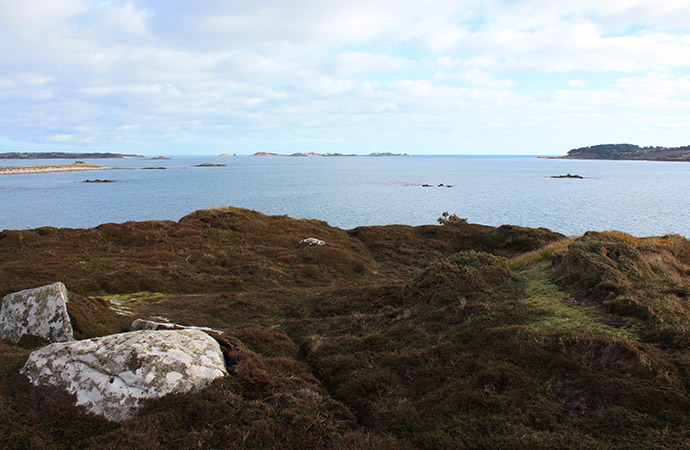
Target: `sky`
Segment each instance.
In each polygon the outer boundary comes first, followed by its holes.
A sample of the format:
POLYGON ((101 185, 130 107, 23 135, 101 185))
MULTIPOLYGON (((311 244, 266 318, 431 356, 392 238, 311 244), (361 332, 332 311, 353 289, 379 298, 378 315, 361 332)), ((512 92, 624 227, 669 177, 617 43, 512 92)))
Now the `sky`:
POLYGON ((572 148, 607 143, 672 146, 690 145, 690 2, 684 0, 475 1, 471 0, 301 0, 133 0, 0 0, 0 152, 22 151, 112 152, 151 155, 210 155, 222 153, 299 152, 562 155, 572 148))

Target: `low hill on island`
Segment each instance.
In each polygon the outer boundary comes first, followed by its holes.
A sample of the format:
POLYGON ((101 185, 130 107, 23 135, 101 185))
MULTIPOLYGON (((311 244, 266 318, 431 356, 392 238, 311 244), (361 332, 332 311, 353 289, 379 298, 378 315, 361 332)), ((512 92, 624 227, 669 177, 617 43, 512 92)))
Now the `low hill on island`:
POLYGON ((136 317, 223 330, 234 345, 226 357, 228 373, 204 391, 152 400, 136 417, 118 424, 87 413, 66 392, 32 387, 19 371, 30 352, 44 344, 36 341, 0 342, 0 448, 167 449, 206 448, 289 449, 576 449, 687 449, 690 424, 690 241, 678 236, 639 238, 618 232, 590 232, 573 239, 547 230, 514 226, 488 227, 445 214, 435 226, 366 226, 344 231, 317 220, 299 220, 230 207, 193 212, 180 220, 104 224, 91 229, 4 230, 0 235, 0 295, 62 280, 70 291, 69 314, 77 339, 125 331, 136 317), (310 236, 326 244, 308 245, 310 236))
POLYGON ((0 153, 0 159, 102 159, 125 158, 143 158, 143 155, 131 154, 103 153, 75 153, 53 152, 33 152, 29 153, 23 152, 9 152, 5 153, 0 153))
POLYGON ((630 144, 605 144, 588 147, 584 147, 571 150, 561 159, 594 159, 617 160, 686 161, 690 161, 690 146, 678 147, 673 148, 665 147, 642 147, 630 144))

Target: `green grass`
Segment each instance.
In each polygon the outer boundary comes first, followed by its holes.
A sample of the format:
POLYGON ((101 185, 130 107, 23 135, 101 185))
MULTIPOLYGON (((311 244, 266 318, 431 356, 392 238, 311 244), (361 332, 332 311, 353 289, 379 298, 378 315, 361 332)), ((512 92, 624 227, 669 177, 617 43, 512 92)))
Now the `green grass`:
POLYGON ((571 294, 561 290, 553 280, 553 268, 550 261, 546 260, 537 262, 519 271, 518 274, 525 284, 525 298, 521 301, 536 308, 540 313, 530 325, 553 331, 572 331, 591 332, 595 331, 614 338, 639 339, 639 332, 633 328, 615 327, 602 323, 602 310, 594 307, 585 305, 571 294))

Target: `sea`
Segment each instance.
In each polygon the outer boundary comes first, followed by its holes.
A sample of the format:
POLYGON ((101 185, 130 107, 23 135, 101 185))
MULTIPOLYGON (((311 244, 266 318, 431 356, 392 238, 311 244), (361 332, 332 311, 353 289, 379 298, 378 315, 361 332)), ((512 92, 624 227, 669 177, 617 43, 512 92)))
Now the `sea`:
MULTIPOLYGON (((348 229, 366 225, 406 224, 410 225, 435 224, 444 211, 472 222, 496 226, 504 224, 547 228, 573 237, 588 231, 619 230, 638 236, 674 234, 690 237, 690 162, 606 161, 544 159, 533 156, 463 156, 351 157, 263 157, 173 156, 166 160, 142 158, 110 159, 90 159, 86 162, 124 170, 53 173, 0 176, 0 229, 30 229, 44 226, 78 228, 87 228, 110 222, 157 220, 177 220, 196 210, 224 206, 249 208, 268 214, 321 220, 338 227, 348 229), (109 179, 113 183, 83 183, 88 179, 109 179), (195 167, 202 163, 224 164, 220 167, 195 167), (578 175, 583 178, 551 178, 567 174, 578 175), (146 166, 166 169, 145 170, 146 166)), ((72 164, 74 160, 0 160, 0 166, 72 164)))

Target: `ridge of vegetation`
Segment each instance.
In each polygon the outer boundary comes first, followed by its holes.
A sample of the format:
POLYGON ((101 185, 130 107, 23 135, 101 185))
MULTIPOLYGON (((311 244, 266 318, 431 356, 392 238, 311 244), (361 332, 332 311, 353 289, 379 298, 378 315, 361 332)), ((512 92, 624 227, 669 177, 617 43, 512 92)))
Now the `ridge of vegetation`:
POLYGON ((117 425, 75 409, 66 393, 31 388, 17 372, 30 350, 42 344, 28 338, 18 344, 0 342, 0 448, 143 448, 366 449, 512 448, 567 449, 688 448, 690 433, 690 304, 690 242, 678 236, 638 238, 620 232, 588 233, 573 240, 547 230, 510 226, 490 227, 444 218, 440 225, 359 227, 346 232, 316 220, 298 220, 236 208, 197 211, 176 222, 164 221, 105 224, 90 230, 44 229, 0 232, 0 295, 60 279, 71 291, 68 309, 79 339, 121 331, 136 317, 166 319, 177 323, 208 326, 225 331, 237 345, 226 357, 231 372, 204 392, 152 401, 135 419, 117 425), (309 247, 298 243, 307 236, 322 239, 327 245, 309 247))

